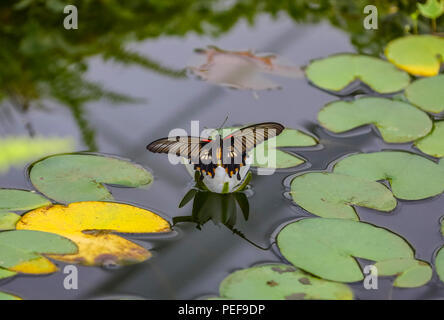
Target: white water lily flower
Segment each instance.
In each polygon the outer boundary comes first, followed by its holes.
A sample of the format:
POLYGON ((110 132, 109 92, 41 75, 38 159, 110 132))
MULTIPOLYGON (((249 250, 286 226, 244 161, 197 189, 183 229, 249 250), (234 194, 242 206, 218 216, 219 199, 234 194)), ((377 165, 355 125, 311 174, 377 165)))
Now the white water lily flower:
MULTIPOLYGON (((219 193, 230 193, 236 191, 241 187, 245 180, 250 170, 250 165, 252 161, 251 157, 248 156, 246 159, 246 165, 241 167, 239 171, 240 180, 238 180, 236 173, 230 178, 224 168, 220 166, 216 168, 214 178, 209 175, 204 175, 204 179, 202 181, 207 188, 212 192, 219 193)), ((188 159, 182 158, 182 162, 185 166, 188 172, 194 179, 195 175, 194 165, 189 163, 188 159)))

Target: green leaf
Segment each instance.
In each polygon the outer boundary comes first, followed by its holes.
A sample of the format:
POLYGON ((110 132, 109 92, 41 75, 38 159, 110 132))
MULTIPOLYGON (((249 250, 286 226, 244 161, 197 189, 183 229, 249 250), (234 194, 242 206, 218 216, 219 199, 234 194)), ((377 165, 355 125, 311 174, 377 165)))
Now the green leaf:
POLYGON ((335 93, 341 95, 348 95, 352 91, 357 91, 352 88, 355 81, 359 81, 367 86, 375 92, 387 94, 400 91, 406 87, 410 82, 410 78, 407 73, 396 68, 388 62, 380 59, 364 55, 348 54, 338 54, 322 59, 312 61, 305 71, 307 79, 318 87, 335 93))
POLYGON ((0 292, 0 300, 23 300, 20 297, 3 292, 0 292))
POLYGON ((444 75, 439 75, 433 77, 420 79, 414 82, 406 88, 405 93, 406 98, 413 104, 419 108, 425 111, 432 113, 440 113, 444 111, 444 75))
POLYGON ((249 217, 250 208, 249 206, 249 202, 247 197, 244 193, 240 192, 235 192, 237 193, 234 193, 235 198, 239 206, 240 207, 245 220, 247 221, 249 217))
POLYGON ((21 190, 15 189, 0 189, 0 211, 20 211, 31 210, 40 207, 44 206, 51 205, 50 201, 42 196, 32 191, 21 190))
POLYGON ((338 101, 327 104, 318 114, 318 119, 321 125, 332 132, 339 133, 345 132, 358 127, 369 124, 373 124, 378 130, 385 142, 392 143, 403 143, 413 141, 425 136, 432 130, 432 122, 427 114, 407 103, 383 98, 362 98, 350 102, 344 101, 338 101))
POLYGON ((432 277, 433 272, 429 264, 425 262, 409 258, 396 258, 398 259, 387 260, 378 262, 374 265, 377 269, 378 275, 383 276, 391 276, 396 275, 397 277, 394 282, 394 287, 408 288, 419 287, 424 285, 429 282, 432 277))
POLYGON ((444 54, 444 38, 430 35, 414 35, 403 37, 390 41, 386 48, 385 53, 387 59, 398 67, 416 76, 434 76, 438 74, 440 69, 444 54))
POLYGON ((444 191, 444 166, 415 154, 399 151, 385 151, 365 154, 355 154, 341 160, 334 166, 334 173, 343 174, 363 178, 372 181, 386 180, 390 183, 393 194, 399 199, 410 200, 418 200, 428 198, 440 194, 444 191))
POLYGON ((274 300, 315 299, 350 300, 353 299, 353 291, 346 285, 324 280, 314 277, 302 271, 296 269, 288 265, 280 264, 269 264, 236 271, 223 280, 220 286, 220 294, 221 298, 241 300, 274 300))
POLYGON ((67 154, 53 156, 39 161, 33 164, 30 171, 30 179, 35 188, 50 198, 62 203, 68 203, 81 201, 108 200, 114 199, 111 194, 103 184, 109 184, 130 187, 137 187, 150 184, 153 180, 152 175, 142 167, 128 161, 102 156, 86 154, 67 154))
POLYGON ((198 191, 197 190, 193 188, 188 191, 181 201, 179 205, 179 208, 181 208, 183 207, 192 200, 198 191))
POLYGON ((439 121, 434 123, 434 128, 432 132, 427 136, 415 142, 415 146, 421 151, 426 154, 439 158, 444 157, 444 121, 439 121))
POLYGON ((379 183, 349 176, 332 173, 322 172, 314 172, 301 175, 294 178, 291 183, 291 195, 295 203, 311 213, 323 217, 359 220, 353 205, 365 207, 387 212, 395 209, 397 202, 389 189, 379 183))
POLYGON ((0 267, 16 272, 35 274, 48 273, 56 272, 57 267, 51 262, 40 254, 73 254, 77 252, 77 246, 68 239, 58 235, 50 233, 35 231, 30 231, 19 230, 15 231, 6 231, 0 233, 0 267))
POLYGON ((431 19, 435 19, 442 15, 444 12, 444 3, 443 1, 433 0, 427 0, 425 4, 417 3, 417 6, 421 14, 422 15, 427 18, 431 19))
POLYGON ((360 267, 355 258, 361 258, 377 262, 399 258, 415 258, 410 245, 400 237, 390 231, 366 223, 343 219, 311 218, 313 219, 303 219, 289 224, 282 229, 276 238, 279 249, 284 257, 295 266, 322 278, 334 281, 345 282, 354 282, 362 280, 364 277, 360 267))

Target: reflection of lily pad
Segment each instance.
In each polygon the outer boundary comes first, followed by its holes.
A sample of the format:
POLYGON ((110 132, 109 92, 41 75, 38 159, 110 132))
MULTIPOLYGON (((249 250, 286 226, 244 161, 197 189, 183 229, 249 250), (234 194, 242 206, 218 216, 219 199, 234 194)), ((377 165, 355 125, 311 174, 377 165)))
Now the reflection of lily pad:
POLYGON ((360 126, 368 124, 373 124, 379 131, 386 142, 393 143, 401 143, 413 141, 426 135, 432 130, 432 122, 428 115, 407 103, 401 101, 397 101, 381 98, 363 98, 351 102, 343 101, 338 101, 328 104, 319 112, 318 117, 320 124, 327 129, 336 133, 345 132, 360 126))
POLYGON ((308 211, 319 216, 329 218, 337 218, 359 220, 359 219, 352 205, 365 207, 387 212, 392 210, 396 207, 397 203, 390 190, 379 183, 349 176, 331 173, 322 172, 315 172, 313 173, 308 173, 295 177, 291 183, 291 195, 296 204, 308 211))
POLYGON ((425 111, 433 113, 440 113, 444 111, 444 75, 435 76, 435 77, 420 79, 414 82, 406 88, 405 93, 408 100, 413 104, 425 111))
POLYGON ((414 258, 412 249, 401 237, 384 229, 366 223, 343 219, 312 218, 314 219, 304 219, 289 224, 282 229, 277 237, 278 246, 283 256, 295 266, 322 278, 334 281, 347 282, 353 282, 363 280, 364 276, 358 263, 355 258, 361 258, 377 262, 401 258, 414 258))
POLYGON ((152 175, 142 167, 127 161, 108 157, 84 154, 69 154, 67 155, 57 155, 39 161, 34 164, 30 171, 30 179, 35 188, 50 198, 63 203, 67 203, 79 201, 106 200, 113 200, 111 193, 102 184, 110 184, 129 187, 138 187, 143 185, 147 185, 152 182, 152 175))
POLYGON ((0 139, 0 173, 8 171, 11 166, 20 166, 26 162, 35 160, 47 155, 62 152, 70 152, 73 148, 74 143, 71 139, 57 138, 52 138, 36 137, 32 138, 26 137, 12 137, 8 138, 0 139))
POLYGON ((444 55, 444 38, 430 35, 413 35, 411 36, 401 37, 390 42, 385 49, 385 54, 390 62, 394 64, 398 67, 414 75, 421 76, 436 76, 439 72, 444 55))
POLYGON ((278 57, 274 55, 269 55, 265 56, 257 55, 250 51, 230 51, 224 50, 211 46, 206 49, 199 49, 195 51, 205 56, 205 59, 200 66, 193 66, 188 68, 192 73, 211 83, 243 90, 259 90, 276 89, 280 86, 264 76, 264 74, 268 74, 293 78, 298 78, 302 77, 302 73, 299 67, 287 65, 279 61, 278 57))
POLYGON ((20 297, 3 292, 0 292, 0 300, 23 300, 20 297))
POLYGON ((67 262, 77 262, 87 265, 99 265, 108 263, 121 264, 140 262, 148 259, 151 255, 149 251, 119 236, 110 233, 112 232, 133 233, 149 233, 170 231, 170 227, 168 222, 153 212, 125 204, 105 202, 77 202, 67 206, 59 205, 37 209, 26 213, 17 224, 16 229, 37 230, 50 232, 62 235, 76 243, 79 248, 78 254, 50 256, 55 259, 67 262))
POLYGON ((439 158, 444 157, 444 121, 439 121, 434 123, 434 128, 432 132, 427 136, 420 140, 415 143, 416 147, 423 152, 434 157, 438 157, 439 158))
POLYGON ((388 62, 380 59, 368 56, 352 54, 338 54, 322 59, 313 61, 306 69, 306 76, 316 86, 326 90, 333 91, 338 94, 349 94, 348 87, 353 85, 354 81, 360 81, 376 92, 386 94, 400 91, 406 87, 410 82, 410 78, 408 74, 398 69, 388 62))
POLYGON ((223 298, 241 300, 267 300, 322 299, 349 300, 353 299, 353 294, 350 288, 344 284, 323 280, 312 276, 291 266, 282 264, 269 264, 245 269, 234 272, 224 279, 220 286, 220 296, 223 298))
POLYGON ((409 258, 396 258, 398 259, 387 260, 375 263, 375 266, 377 269, 379 276, 392 276, 396 275, 397 277, 394 282, 395 287, 409 288, 418 287, 424 285, 429 282, 432 276, 432 270, 429 264, 425 262, 409 258))
POLYGON ((21 231, 6 231, 0 233, 0 267, 15 272, 34 274, 42 274, 51 273, 57 271, 57 267, 49 260, 40 254, 73 254, 77 252, 77 248, 75 244, 68 239, 55 234, 35 231, 19 230, 21 231))
POLYGON ((394 151, 385 151, 365 154, 358 154, 352 155, 338 162, 334 168, 334 173, 349 175, 362 178, 373 181, 386 180, 390 183, 392 191, 397 198, 408 200, 416 200, 423 199, 437 195, 444 191, 444 162, 439 164, 420 156, 406 152, 394 151))

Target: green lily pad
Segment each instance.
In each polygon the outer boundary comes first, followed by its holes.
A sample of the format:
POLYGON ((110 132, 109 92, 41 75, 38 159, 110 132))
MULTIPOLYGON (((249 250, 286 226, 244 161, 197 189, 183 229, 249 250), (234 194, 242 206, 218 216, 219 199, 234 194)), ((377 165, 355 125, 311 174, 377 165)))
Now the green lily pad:
POLYGON ((0 231, 8 230, 12 230, 15 229, 15 226, 18 221, 19 219, 20 221, 20 215, 10 212, 0 212, 0 231))
POLYGON ((20 218, 20 215, 8 211, 22 211, 34 209, 39 207, 46 206, 51 204, 51 202, 42 196, 36 193, 31 191, 12 189, 0 189, 0 231, 6 230, 10 230, 15 229, 15 225, 20 218))
POLYGON ((21 190, 15 189, 0 189, 0 211, 21 211, 30 210, 44 206, 51 205, 50 201, 42 196, 32 191, 21 190))
POLYGON ((57 267, 50 261, 40 254, 73 254, 77 252, 77 247, 73 242, 66 238, 55 234, 37 231, 19 230, 17 231, 6 231, 0 233, 0 267, 15 272, 36 274, 51 273, 56 271, 57 267))
POLYGON ((439 164, 418 155, 406 152, 398 151, 385 151, 365 154, 355 154, 341 160, 333 167, 335 173, 348 175, 363 178, 372 181, 386 180, 390 183, 392 191, 397 199, 412 200, 418 200, 427 198, 441 194, 444 190, 444 161, 439 164))
POLYGON ((91 201, 112 200, 113 196, 103 184, 109 184, 128 187, 137 187, 150 184, 153 180, 152 175, 142 167, 131 162, 114 158, 102 156, 86 154, 68 154, 48 157, 33 164, 29 173, 31 181, 35 188, 48 197, 62 203, 68 203, 84 201, 91 201))
POLYGON ((364 55, 348 54, 338 54, 323 59, 312 61, 305 70, 306 76, 314 85, 325 90, 332 91, 340 95, 347 95, 354 91, 350 89, 356 81, 363 83, 376 92, 384 94, 393 93, 403 90, 410 83, 410 78, 407 73, 398 69, 388 62, 380 59, 364 55))
POLYGON ((396 275, 397 277, 394 282, 394 287, 408 288, 419 287, 424 285, 430 281, 433 273, 431 268, 429 264, 425 262, 409 258, 396 258, 398 259, 387 260, 375 263, 375 267, 377 268, 379 276, 391 276, 396 275))
POLYGON ((23 300, 20 297, 3 292, 0 292, 0 300, 23 300))
POLYGON ((415 143, 415 146, 424 153, 438 158, 444 157, 444 121, 439 121, 434 123, 434 128, 432 132, 427 136, 421 139, 415 143))
POLYGON ((383 98, 362 98, 350 102, 344 101, 337 101, 328 104, 318 113, 318 119, 321 125, 332 132, 339 133, 345 132, 358 127, 369 124, 373 124, 379 131, 385 142, 392 143, 402 143, 414 141, 428 134, 432 129, 432 122, 427 114, 407 103, 383 98))
POLYGON ((406 71, 411 74, 418 76, 434 76, 439 73, 444 54, 444 38, 430 35, 412 35, 409 36, 398 38, 389 42, 385 50, 385 54, 388 60, 398 67, 406 71))
POLYGON ((444 75, 439 75, 433 77, 420 79, 414 82, 406 88, 405 95, 410 102, 425 111, 433 113, 440 113, 444 111, 444 75))
POLYGON ((345 219, 309 218, 291 223, 284 227, 277 236, 277 244, 283 256, 295 266, 315 275, 328 280, 343 282, 354 282, 363 280, 364 276, 358 263, 355 258, 361 258, 377 262, 399 258, 414 258, 413 250, 405 240, 388 230, 365 223, 345 219))
POLYGON ((377 210, 388 212, 396 208, 397 202, 389 189, 379 183, 349 176, 324 172, 314 172, 301 175, 294 178, 291 183, 291 195, 295 203, 311 213, 323 217, 359 220, 353 205, 376 209, 377 210))
MULTIPOLYGON (((435 261, 435 265, 436 271, 441 281, 444 282, 444 246, 440 248, 436 256, 435 261)), ((443 227, 441 224, 441 231, 443 227)))
POLYGON ((17 274, 17 273, 6 269, 0 268, 0 279, 2 279, 6 278, 11 277, 17 274))
POLYGON ((417 6, 421 14, 422 15, 427 18, 431 19, 435 19, 442 15, 444 12, 444 1, 432 0, 427 0, 426 4, 417 3, 417 6))
POLYGON ((347 285, 319 279, 288 265, 280 264, 269 264, 245 269, 234 272, 224 279, 220 286, 220 296, 227 299, 246 300, 268 300, 321 299, 344 300, 349 300, 353 299, 353 293, 347 285))

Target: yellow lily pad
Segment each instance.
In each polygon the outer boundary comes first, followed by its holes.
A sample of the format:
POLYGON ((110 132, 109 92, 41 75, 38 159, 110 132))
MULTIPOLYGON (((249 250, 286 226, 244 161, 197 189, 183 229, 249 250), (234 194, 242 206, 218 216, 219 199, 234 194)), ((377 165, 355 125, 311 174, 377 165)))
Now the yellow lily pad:
POLYGON ((73 241, 78 247, 78 253, 67 255, 50 255, 54 259, 71 263, 80 263, 84 265, 91 265, 116 264, 121 265, 141 262, 151 257, 151 253, 142 247, 111 232, 130 233, 157 233, 170 231, 170 224, 165 219, 150 211, 126 204, 107 202, 86 201, 73 203, 67 206, 57 205, 37 209, 26 213, 16 225, 16 229, 36 230, 50 232, 61 235, 73 241))
POLYGON ((388 60, 399 68, 404 70, 411 74, 418 76, 433 76, 438 75, 444 54, 444 38, 430 35, 414 35, 395 39, 388 44, 385 50, 385 54, 388 60))

